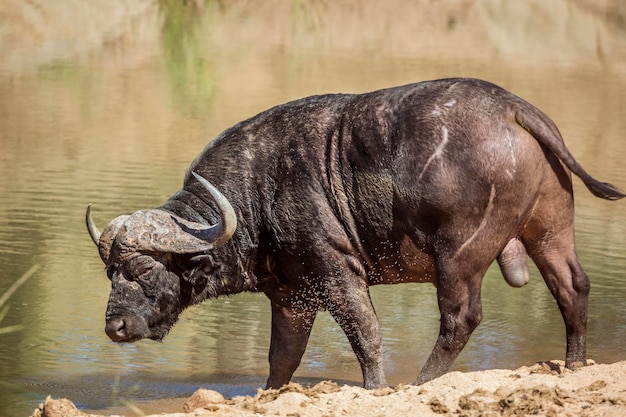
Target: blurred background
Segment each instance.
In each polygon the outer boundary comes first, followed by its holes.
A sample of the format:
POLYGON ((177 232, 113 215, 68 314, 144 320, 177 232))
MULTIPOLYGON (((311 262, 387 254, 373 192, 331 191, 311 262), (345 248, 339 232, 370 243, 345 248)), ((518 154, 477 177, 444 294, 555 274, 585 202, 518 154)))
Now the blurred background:
MULTIPOLYGON (((454 76, 480 77, 496 83, 534 103, 557 122, 571 151, 592 175, 626 189, 626 0, 388 0, 384 1, 325 0, 90 0, 0 0, 0 296, 34 264, 41 268, 0 307, 0 416, 28 415, 48 395, 71 398, 81 409, 132 414, 130 403, 149 413, 173 410, 200 385, 229 395, 253 393, 266 382, 270 324, 269 303, 262 294, 246 294, 210 301, 187 310, 163 344, 147 341, 121 346, 109 341, 103 330, 109 282, 83 222, 86 203, 93 203, 94 216, 101 229, 116 215, 158 206, 179 188, 187 165, 218 132, 271 106, 312 94, 365 91, 424 80, 454 76)), ((483 286, 484 319, 454 366, 454 370, 513 368, 543 360, 565 358, 564 326, 554 300, 536 272, 522 290, 507 287, 497 269, 490 269, 483 286)), ((626 205, 594 199, 575 179, 577 243, 580 258, 592 280, 588 348, 589 356, 599 362, 623 361, 626 338, 626 205)), ((440 325, 433 285, 410 284, 372 288, 372 295, 383 327, 386 368, 390 384, 412 382, 431 351, 440 325)), ((328 378, 351 384, 361 384, 360 369, 344 335, 326 312, 319 315, 296 381, 306 383, 328 378)))

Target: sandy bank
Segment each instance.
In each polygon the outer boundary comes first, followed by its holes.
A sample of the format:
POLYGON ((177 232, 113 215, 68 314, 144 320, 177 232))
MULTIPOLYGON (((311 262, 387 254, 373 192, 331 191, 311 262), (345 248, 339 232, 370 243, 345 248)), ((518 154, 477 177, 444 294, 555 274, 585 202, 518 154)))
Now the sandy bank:
MULTIPOLYGON (((353 386, 339 386, 333 382, 323 382, 307 389, 292 383, 278 390, 259 390, 256 396, 225 399, 218 392, 201 389, 188 399, 180 413, 161 415, 169 417, 246 416, 283 416, 287 417, 380 416, 522 416, 526 415, 549 416, 626 416, 626 361, 610 364, 595 364, 590 360, 590 365, 574 371, 564 369, 562 361, 549 361, 513 370, 492 370, 473 372, 452 372, 421 386, 405 386, 369 391, 353 386)), ((56 400, 49 398, 33 413, 32 417, 93 416, 80 412, 68 399, 56 400)))

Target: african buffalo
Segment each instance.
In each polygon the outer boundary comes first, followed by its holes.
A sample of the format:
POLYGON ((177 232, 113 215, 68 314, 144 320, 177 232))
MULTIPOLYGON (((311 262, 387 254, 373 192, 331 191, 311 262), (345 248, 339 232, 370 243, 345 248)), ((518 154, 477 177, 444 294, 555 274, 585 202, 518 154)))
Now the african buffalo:
POLYGON ((574 246, 574 205, 570 171, 580 178, 592 194, 611 201, 626 196, 615 187, 592 178, 568 151, 554 122, 531 104, 491 83, 474 79, 444 79, 359 94, 332 94, 309 97, 272 108, 224 131, 194 160, 186 174, 182 188, 160 207, 117 217, 100 233, 87 209, 86 220, 91 237, 97 245, 112 286, 106 314, 106 333, 114 342, 131 342, 144 338, 162 340, 185 308, 209 298, 246 291, 263 292, 270 299, 272 311, 269 388, 287 384, 301 361, 316 313, 327 309, 346 334, 361 366, 365 388, 385 387, 380 328, 368 291, 369 285, 432 281, 436 287, 441 319, 438 341, 415 382, 422 383, 446 373, 481 320, 481 284, 487 268, 496 259, 508 284, 522 287, 528 280, 527 256, 533 259, 558 304, 565 323, 567 340, 566 365, 569 369, 586 362, 587 304, 590 282, 579 263, 574 246))

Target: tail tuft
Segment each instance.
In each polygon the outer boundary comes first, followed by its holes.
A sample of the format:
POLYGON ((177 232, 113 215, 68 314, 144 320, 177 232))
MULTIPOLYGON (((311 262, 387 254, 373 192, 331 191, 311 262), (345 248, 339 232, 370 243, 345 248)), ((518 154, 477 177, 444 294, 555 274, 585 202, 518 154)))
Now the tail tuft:
POLYGON ((612 184, 599 181, 592 178, 590 178, 585 181, 585 184, 588 189, 594 196, 608 200, 618 200, 626 197, 624 193, 612 184))

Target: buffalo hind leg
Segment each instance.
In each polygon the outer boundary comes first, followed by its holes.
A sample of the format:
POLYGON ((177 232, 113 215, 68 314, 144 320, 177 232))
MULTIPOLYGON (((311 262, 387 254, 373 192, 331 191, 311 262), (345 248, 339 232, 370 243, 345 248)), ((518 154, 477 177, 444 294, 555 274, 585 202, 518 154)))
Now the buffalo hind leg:
POLYGON ((415 383, 420 384, 429 381, 442 375, 448 371, 469 339, 473 331, 479 324, 482 318, 481 285, 485 271, 481 270, 473 275, 468 276, 459 262, 453 262, 438 269, 437 286, 438 303, 441 315, 439 335, 432 351, 421 371, 415 383))
POLYGON ((267 382, 266 389, 273 388, 278 388, 288 383, 296 369, 299 365, 307 344, 313 323, 316 315, 316 311, 303 310, 290 308, 272 303, 272 319, 270 353, 269 351, 270 374, 267 382))
POLYGON ((569 176, 563 169, 559 162, 552 159, 551 163, 556 177, 543 185, 544 195, 539 196, 530 218, 521 230, 521 239, 529 254, 539 270, 546 284, 557 303, 565 323, 567 344, 566 357, 566 366, 570 369, 586 364, 586 342, 587 310, 590 281, 580 264, 575 251, 574 226, 574 207, 571 183, 569 176))
POLYGON ((347 284, 335 283, 332 288, 327 288, 328 298, 328 309, 332 316, 345 333, 360 364, 363 376, 363 384, 366 389, 374 389, 388 386, 384 373, 382 349, 382 339, 378 320, 367 287, 360 279, 355 277, 355 281, 347 284))
POLYGON ((550 291, 557 302, 566 327, 566 368, 573 369, 586 364, 586 337, 588 298, 590 287, 590 281, 579 262, 573 247, 573 239, 566 239, 563 245, 551 245, 550 249, 545 249, 545 246, 539 246, 531 255, 550 291))

